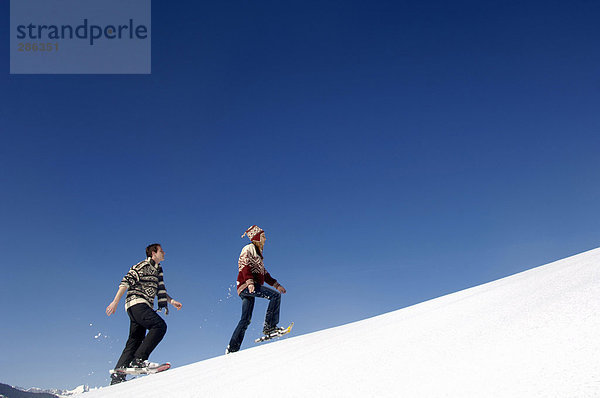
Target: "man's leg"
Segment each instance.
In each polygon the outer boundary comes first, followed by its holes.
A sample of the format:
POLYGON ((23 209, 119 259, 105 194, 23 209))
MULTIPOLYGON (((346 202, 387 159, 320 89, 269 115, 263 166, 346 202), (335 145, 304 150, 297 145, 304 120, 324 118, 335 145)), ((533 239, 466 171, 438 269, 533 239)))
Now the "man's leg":
MULTIPOLYGON (((128 314, 130 318, 130 327, 129 336, 124 349, 114 369, 127 367, 134 358, 134 353, 142 343, 145 336, 146 330, 143 326, 135 322, 128 309, 128 314)), ((111 385, 120 383, 126 380, 126 375, 115 373, 111 375, 111 385)))
POLYGON ((240 296, 242 300, 242 313, 241 318, 235 330, 234 331, 229 344, 228 349, 229 352, 235 352, 239 350, 243 341, 245 334, 246 330, 250 324, 255 300, 253 296, 246 289, 242 292, 240 296))
POLYGON ((144 339, 146 331, 146 328, 145 328, 134 320, 128 309, 128 314, 130 318, 130 326, 129 337, 127 341, 124 349, 115 367, 115 369, 122 367, 127 367, 133 358, 136 351, 142 343, 144 339))
POLYGON ((133 354, 135 359, 147 360, 152 352, 160 342, 166 333, 167 326, 164 320, 151 308, 145 304, 138 304, 130 308, 132 315, 137 323, 149 330, 142 342, 133 354))
POLYGON ((269 303, 266 313, 265 319, 264 330, 267 330, 276 327, 279 322, 281 295, 278 291, 273 289, 263 286, 256 287, 255 296, 268 299, 269 303))

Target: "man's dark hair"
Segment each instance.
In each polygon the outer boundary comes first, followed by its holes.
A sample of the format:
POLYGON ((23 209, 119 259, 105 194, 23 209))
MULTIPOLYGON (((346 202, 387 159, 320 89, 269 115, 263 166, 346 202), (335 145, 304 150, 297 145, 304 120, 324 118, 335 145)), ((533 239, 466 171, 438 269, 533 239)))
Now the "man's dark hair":
POLYGON ((155 243, 148 246, 147 245, 146 252, 146 257, 152 257, 152 253, 157 252, 159 247, 161 247, 162 246, 158 243, 155 243))

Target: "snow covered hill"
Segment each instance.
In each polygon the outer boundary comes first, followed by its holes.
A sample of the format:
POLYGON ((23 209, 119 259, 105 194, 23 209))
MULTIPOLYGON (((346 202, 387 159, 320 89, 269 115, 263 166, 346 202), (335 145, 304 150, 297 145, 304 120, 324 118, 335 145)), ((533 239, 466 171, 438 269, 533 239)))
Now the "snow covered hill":
POLYGON ((244 350, 234 354, 215 358, 87 393, 84 398, 109 397, 243 397, 247 396, 304 397, 600 397, 600 248, 578 255, 499 280, 369 319, 244 350))

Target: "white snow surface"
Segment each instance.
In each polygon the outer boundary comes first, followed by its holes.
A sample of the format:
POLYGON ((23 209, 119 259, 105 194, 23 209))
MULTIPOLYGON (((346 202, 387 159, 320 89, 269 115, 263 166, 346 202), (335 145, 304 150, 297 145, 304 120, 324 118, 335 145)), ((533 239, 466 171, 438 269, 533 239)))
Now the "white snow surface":
POLYGON ((600 397, 600 248, 505 278, 372 318, 333 328, 281 340, 152 375, 86 393, 84 398, 107 397, 243 397, 247 396, 310 397, 600 397))

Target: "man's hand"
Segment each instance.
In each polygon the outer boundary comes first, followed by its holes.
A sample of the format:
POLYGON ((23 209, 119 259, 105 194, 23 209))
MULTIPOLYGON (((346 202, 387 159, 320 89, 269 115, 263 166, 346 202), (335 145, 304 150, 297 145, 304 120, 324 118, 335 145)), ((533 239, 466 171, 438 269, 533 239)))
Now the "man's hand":
POLYGON ((113 300, 106 309, 106 313, 108 317, 109 316, 114 313, 115 313, 118 306, 118 304, 121 298, 125 293, 126 292, 128 287, 124 285, 120 285, 118 290, 113 300))
POLYGON ((180 310, 182 307, 182 303, 179 302, 173 299, 171 299, 171 305, 173 306, 178 310, 180 310))
POLYGON ((115 313, 118 306, 118 302, 114 301, 107 306, 106 311, 107 316, 109 316, 114 313, 115 313))
POLYGON ((254 293, 255 289, 254 284, 250 284, 249 286, 248 284, 248 289, 249 293, 254 293))
POLYGON ((277 288, 277 289, 280 293, 284 294, 286 293, 286 289, 281 285, 280 284, 277 288))

